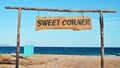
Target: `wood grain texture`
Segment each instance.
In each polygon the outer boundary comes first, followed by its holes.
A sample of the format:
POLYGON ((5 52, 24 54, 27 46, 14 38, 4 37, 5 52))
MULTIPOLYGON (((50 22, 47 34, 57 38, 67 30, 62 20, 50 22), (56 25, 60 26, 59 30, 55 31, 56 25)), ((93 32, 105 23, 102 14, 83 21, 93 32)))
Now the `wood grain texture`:
POLYGON ((21 8, 21 10, 28 10, 41 11, 48 11, 61 12, 99 12, 103 11, 101 12, 111 13, 115 13, 117 11, 108 9, 107 10, 101 9, 91 9, 85 10, 87 9, 80 9, 82 10, 78 9, 79 10, 75 9, 62 9, 48 8, 33 8, 23 7, 19 7, 9 6, 4 7, 7 9, 17 9, 21 8))
POLYGON ((70 16, 68 17, 36 17, 36 30, 51 29, 68 29, 77 30, 81 30, 92 29, 92 27, 91 18, 87 16, 81 17, 83 16, 70 16))

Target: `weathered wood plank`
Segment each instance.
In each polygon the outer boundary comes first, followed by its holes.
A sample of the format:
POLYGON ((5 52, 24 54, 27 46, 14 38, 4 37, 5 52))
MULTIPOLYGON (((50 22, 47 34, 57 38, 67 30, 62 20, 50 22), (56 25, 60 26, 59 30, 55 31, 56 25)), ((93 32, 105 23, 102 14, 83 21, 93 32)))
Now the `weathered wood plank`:
POLYGON ((103 10, 105 9, 101 10, 103 9, 99 10, 100 9, 88 10, 84 9, 78 10, 72 9, 74 10, 70 9, 60 9, 46 8, 33 8, 21 7, 17 7, 7 6, 4 8, 9 9, 17 9, 21 8, 21 10, 30 10, 43 11, 49 11, 62 12, 102 12, 100 11, 108 13, 113 13, 117 11, 113 10, 103 10))
POLYGON ((67 16, 65 17, 62 16, 58 17, 36 17, 36 30, 52 29, 65 29, 80 30, 87 30, 90 29, 88 30, 92 29, 91 17, 87 16, 81 17, 83 16, 67 16))

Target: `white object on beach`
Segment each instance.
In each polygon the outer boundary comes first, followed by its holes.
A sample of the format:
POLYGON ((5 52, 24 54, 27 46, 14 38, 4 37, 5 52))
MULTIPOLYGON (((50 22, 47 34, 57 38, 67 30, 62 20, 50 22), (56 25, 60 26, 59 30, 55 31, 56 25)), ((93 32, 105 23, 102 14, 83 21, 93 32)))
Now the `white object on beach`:
POLYGON ((10 55, 15 56, 16 56, 16 53, 13 53, 10 55))

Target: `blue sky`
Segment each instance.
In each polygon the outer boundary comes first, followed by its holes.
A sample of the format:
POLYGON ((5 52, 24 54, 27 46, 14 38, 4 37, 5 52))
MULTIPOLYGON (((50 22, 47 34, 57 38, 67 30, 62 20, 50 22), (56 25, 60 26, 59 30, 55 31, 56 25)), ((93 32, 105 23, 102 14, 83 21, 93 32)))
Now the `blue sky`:
MULTIPOLYGON (((16 6, 25 7, 44 8, 52 8, 69 9, 113 9, 117 11, 117 13, 104 13, 105 37, 105 47, 120 47, 120 10, 119 5, 120 1, 118 0, 78 0, 10 0, 0 0, 0 44, 5 44, 16 45, 17 24, 18 16, 18 11, 16 10, 10 10, 3 8, 6 6, 16 6)), ((92 19, 92 30, 83 30, 79 31, 67 30, 47 30, 35 31, 35 20, 37 15, 38 17, 38 11, 22 11, 21 24, 21 46, 22 46, 30 42, 32 42, 37 46, 53 46, 57 47, 59 46, 64 47, 62 46, 69 47, 100 47, 100 34, 99 17, 99 13, 84 13, 84 16, 90 16, 92 19)), ((83 14, 81 13, 69 13, 61 12, 63 13, 57 12, 40 11, 39 14, 39 16, 80 16, 83 14)))

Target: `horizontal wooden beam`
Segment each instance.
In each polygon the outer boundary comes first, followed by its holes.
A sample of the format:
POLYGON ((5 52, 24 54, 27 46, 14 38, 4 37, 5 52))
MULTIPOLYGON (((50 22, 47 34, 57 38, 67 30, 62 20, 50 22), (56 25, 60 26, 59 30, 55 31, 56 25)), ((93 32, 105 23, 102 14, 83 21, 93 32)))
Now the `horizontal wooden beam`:
POLYGON ((72 9, 74 10, 68 9, 60 9, 46 8, 33 8, 21 7, 17 7, 9 6, 4 7, 7 9, 17 9, 26 10, 30 10, 43 11, 48 11, 61 12, 102 12, 111 13, 115 13, 117 11, 115 10, 101 10, 97 9, 93 10, 88 10, 84 9, 80 10, 76 10, 72 9))

